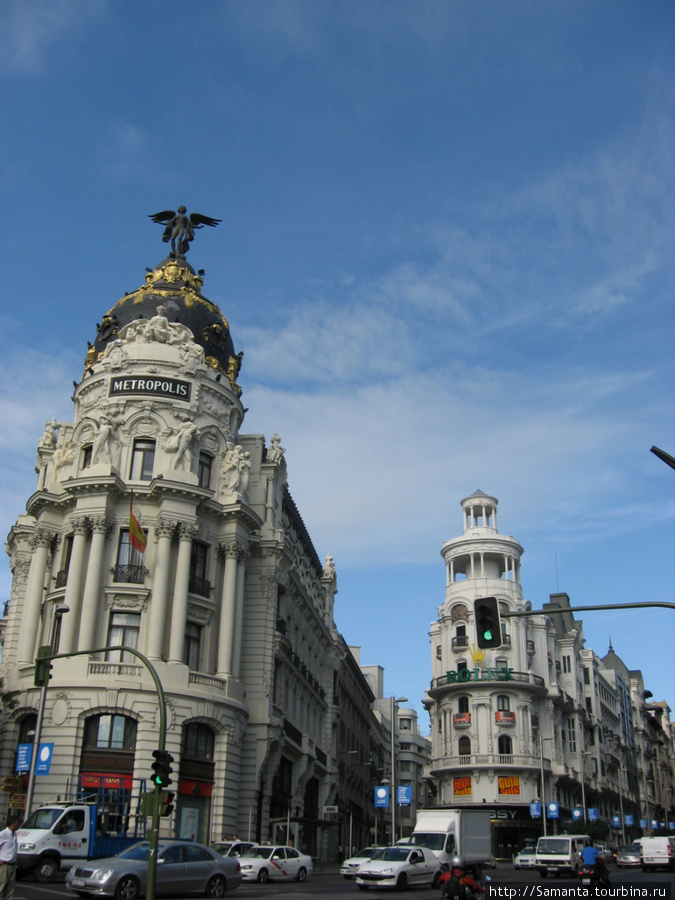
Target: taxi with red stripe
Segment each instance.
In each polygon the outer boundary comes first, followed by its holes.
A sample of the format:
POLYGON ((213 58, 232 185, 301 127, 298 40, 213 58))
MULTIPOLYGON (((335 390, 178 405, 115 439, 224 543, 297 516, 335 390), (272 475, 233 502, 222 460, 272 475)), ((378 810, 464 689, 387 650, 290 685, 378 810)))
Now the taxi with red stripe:
POLYGON ((313 868, 312 858, 300 852, 294 847, 281 845, 271 845, 267 846, 256 846, 249 849, 239 857, 242 878, 244 881, 264 883, 270 881, 293 881, 303 882, 312 874, 313 868))

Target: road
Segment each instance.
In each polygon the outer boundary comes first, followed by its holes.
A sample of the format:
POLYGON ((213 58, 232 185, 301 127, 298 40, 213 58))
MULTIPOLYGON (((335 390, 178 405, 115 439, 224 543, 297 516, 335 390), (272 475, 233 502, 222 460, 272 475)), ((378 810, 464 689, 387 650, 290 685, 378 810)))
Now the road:
MULTIPOLYGON (((344 879, 336 871, 315 873, 305 884, 289 883, 272 883, 261 885, 254 883, 243 883, 231 896, 240 900, 273 900, 277 897, 290 898, 305 898, 320 897, 324 900, 342 900, 347 897, 357 897, 369 900, 382 900, 396 896, 395 892, 370 888, 367 892, 358 890, 354 881, 344 879)), ((580 887, 579 879, 551 878, 543 880, 536 873, 525 870, 516 871, 509 865, 502 865, 491 873, 492 886, 536 885, 552 893, 540 895, 550 900, 554 895, 552 889, 567 887, 580 887)), ((643 873, 638 869, 619 869, 610 865, 610 876, 613 888, 622 885, 652 888, 654 900, 670 900, 670 895, 659 894, 655 889, 668 884, 675 900, 675 874, 662 871, 643 873)), ((49 900, 53 898, 68 897, 74 900, 77 895, 67 890, 62 880, 50 885, 42 885, 28 881, 18 882, 15 892, 15 900, 49 900)), ((432 892, 427 888, 409 889, 405 894, 406 900, 439 899, 440 892, 432 892)), ((188 900, 181 897, 173 900, 188 900)))

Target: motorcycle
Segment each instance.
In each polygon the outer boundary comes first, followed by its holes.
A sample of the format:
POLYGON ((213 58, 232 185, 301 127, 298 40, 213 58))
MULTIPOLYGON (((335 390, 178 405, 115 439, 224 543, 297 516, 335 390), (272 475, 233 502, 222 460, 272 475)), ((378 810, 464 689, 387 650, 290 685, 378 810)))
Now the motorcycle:
POLYGON ((583 864, 579 871, 579 876, 581 880, 581 884, 586 887, 602 887, 606 888, 610 887, 610 882, 608 873, 606 868, 602 866, 583 864))

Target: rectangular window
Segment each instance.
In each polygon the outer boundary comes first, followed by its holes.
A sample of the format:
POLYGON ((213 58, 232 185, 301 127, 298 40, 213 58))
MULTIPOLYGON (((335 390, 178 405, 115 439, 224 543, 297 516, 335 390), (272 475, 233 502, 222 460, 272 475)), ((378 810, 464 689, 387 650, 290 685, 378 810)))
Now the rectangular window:
POLYGON ((113 578, 115 582, 127 583, 142 584, 144 580, 145 570, 142 560, 142 556, 130 544, 129 529, 121 529, 120 532, 116 565, 115 565, 113 578))
POLYGON ((191 557, 189 583, 189 591, 198 595, 208 597, 211 589, 210 583, 207 579, 208 545, 197 541, 193 541, 191 549, 191 557))
POLYGON ((590 676, 588 668, 584 667, 583 670, 583 674, 584 684, 586 685, 590 685, 590 676))
MULTIPOLYGON (((110 618, 107 643, 108 646, 126 646, 137 650, 141 614, 131 613, 112 612, 110 618)), ((138 660, 134 655, 123 651, 109 650, 106 655, 106 660, 114 662, 133 663, 138 660)))
POLYGON ((200 656, 201 642, 202 626, 188 621, 186 624, 184 648, 184 663, 192 670, 199 671, 200 667, 200 656))
POLYGON ((92 462, 92 444, 83 447, 81 453, 81 469, 83 470, 91 466, 92 462))
POLYGON ((154 463, 155 449, 155 441, 148 439, 135 439, 133 446, 132 463, 131 467, 130 480, 152 481, 154 463))
POLYGON ((198 466, 198 483, 201 488, 210 488, 213 458, 208 454, 202 451, 199 455, 198 466))
POLYGON ((573 719, 568 719, 568 726, 569 748, 570 752, 572 753, 576 752, 576 740, 575 723, 573 719))

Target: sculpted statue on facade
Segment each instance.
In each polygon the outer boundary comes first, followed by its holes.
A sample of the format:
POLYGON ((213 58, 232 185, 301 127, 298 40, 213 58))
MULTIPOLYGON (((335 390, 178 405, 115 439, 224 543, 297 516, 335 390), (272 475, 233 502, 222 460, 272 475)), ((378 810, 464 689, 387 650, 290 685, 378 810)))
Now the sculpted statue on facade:
POLYGON ((108 358, 112 369, 117 370, 122 368, 127 358, 127 354, 122 341, 118 337, 111 346, 110 350, 105 354, 108 358))
POLYGON ((198 436, 199 431, 192 421, 185 419, 172 433, 167 440, 166 445, 167 452, 175 453, 171 467, 174 470, 181 469, 184 471, 190 471, 192 467, 192 443, 194 438, 198 436))
POLYGON ((58 427, 56 419, 54 418, 50 421, 46 421, 44 431, 38 442, 38 449, 54 449, 56 445, 57 439, 56 432, 58 427))
POLYGON ((285 452, 285 448, 280 446, 280 437, 276 432, 272 437, 270 446, 267 451, 266 457, 266 461, 270 463, 277 464, 280 462, 285 452))
POLYGON ((53 460, 54 470, 54 481, 61 481, 64 474, 62 470, 66 467, 71 465, 76 453, 76 447, 72 440, 68 439, 58 444, 55 451, 53 460))
POLYGON ((249 452, 245 452, 239 444, 233 448, 227 450, 221 472, 221 487, 220 492, 222 500, 230 499, 238 495, 244 495, 248 487, 251 465, 249 452))
POLYGON ((203 365, 205 361, 205 355, 203 347, 191 341, 183 344, 180 351, 184 364, 184 369, 187 375, 196 373, 198 366, 203 365))
POLYGON ((335 576, 336 572, 334 560, 331 554, 327 554, 325 560, 323 568, 322 574, 324 578, 331 578, 335 576))
POLYGON ((194 236, 195 230, 207 225, 215 228, 222 220, 213 218, 197 213, 187 214, 186 207, 181 205, 177 211, 171 210, 166 210, 149 216, 154 223, 166 225, 162 237, 163 242, 171 242, 171 257, 184 257, 194 236))
POLYGON ((124 422, 123 417, 115 412, 109 413, 102 413, 97 433, 92 446, 92 464, 107 463, 116 464, 116 458, 118 455, 112 447, 117 441, 117 430, 124 422))

